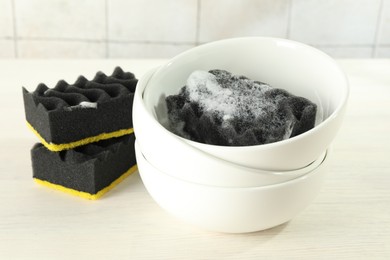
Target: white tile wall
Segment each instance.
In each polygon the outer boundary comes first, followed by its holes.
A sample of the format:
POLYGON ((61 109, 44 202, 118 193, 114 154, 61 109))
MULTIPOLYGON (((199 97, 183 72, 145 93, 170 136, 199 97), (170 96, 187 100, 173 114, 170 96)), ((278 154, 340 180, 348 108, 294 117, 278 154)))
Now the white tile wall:
POLYGON ((136 41, 176 42, 194 42, 196 35, 197 0, 183 0, 185 1, 169 0, 108 0, 108 30, 109 40, 136 41))
POLYGON ((13 27, 12 4, 11 0, 0 0, 0 37, 5 38, 11 38, 14 36, 13 27))
POLYGON ((229 37, 252 36, 271 36, 294 39, 317 47, 337 58, 382 58, 389 57, 390 41, 390 0, 222 0, 48 0, 0 0, 0 58, 169 58, 187 49, 202 43, 229 37))
POLYGON ((15 0, 16 28, 18 36, 24 38, 48 38, 95 39, 102 40, 106 38, 105 19, 105 0, 19 0, 15 0))
POLYGON ((381 15, 382 20, 379 26, 380 28, 379 37, 379 44, 385 44, 389 45, 390 48, 390 0, 385 0, 383 4, 383 9, 381 15))
POLYGON ((356 45, 373 45, 375 40, 375 34, 381 0, 325 0, 293 0, 291 17, 290 38, 312 44, 356 45))
POLYGON ((380 47, 377 49, 376 56, 377 57, 382 58, 386 58, 390 59, 390 47, 380 47))
POLYGON ((178 54, 195 46, 195 44, 180 44, 172 45, 174 44, 138 43, 109 43, 109 58, 161 58, 172 57, 178 54))
POLYGON ((97 42, 75 41, 47 40, 19 40, 17 45, 19 57, 24 58, 62 58, 66 59, 83 58, 105 58, 106 52, 106 44, 97 42))
POLYGON ((14 43, 14 41, 12 40, 0 40, 0 58, 15 58, 14 43))
POLYGON ((231 37, 254 36, 266 36, 285 37, 288 26, 288 17, 290 0, 238 0, 202 0, 200 4, 201 8, 200 13, 200 21, 199 42, 206 42, 231 37))

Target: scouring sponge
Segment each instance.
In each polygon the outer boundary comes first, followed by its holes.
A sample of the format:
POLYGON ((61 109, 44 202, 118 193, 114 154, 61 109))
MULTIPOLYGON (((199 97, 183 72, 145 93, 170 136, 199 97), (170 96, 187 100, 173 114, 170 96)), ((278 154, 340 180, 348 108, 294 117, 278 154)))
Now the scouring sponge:
POLYGON ((224 70, 211 70, 209 71, 194 71, 187 80, 187 84, 181 89, 179 94, 168 96, 166 100, 169 123, 167 127, 171 132, 188 139, 202 143, 227 146, 244 146, 266 144, 275 142, 299 135, 313 128, 315 124, 317 109, 316 104, 305 98, 296 96, 282 89, 274 88, 267 84, 249 79, 244 76, 238 76, 224 70))
POLYGON ((72 149, 59 152, 55 152, 49 151, 46 147, 39 143, 34 146, 31 151, 33 174, 34 180, 40 184, 69 193, 92 200, 100 198, 104 194, 125 178, 136 170, 136 163, 134 147, 135 138, 133 134, 101 141, 72 149))
POLYGON ((103 72, 98 72, 93 80, 89 81, 85 77, 80 76, 75 83, 71 85, 64 81, 59 81, 55 87, 51 89, 43 84, 38 85, 35 91, 29 92, 23 87, 23 94, 26 118, 28 125, 40 139, 43 145, 52 151, 60 151, 73 148, 90 143, 102 140, 133 133, 132 116, 132 108, 134 92, 137 84, 137 80, 133 74, 129 72, 124 72, 121 68, 117 67, 111 76, 106 76, 103 72))

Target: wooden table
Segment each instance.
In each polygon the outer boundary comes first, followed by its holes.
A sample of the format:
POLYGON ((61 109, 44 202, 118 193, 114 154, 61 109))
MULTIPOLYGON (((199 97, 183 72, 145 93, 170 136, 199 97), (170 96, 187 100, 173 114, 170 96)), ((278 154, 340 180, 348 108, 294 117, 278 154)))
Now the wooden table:
POLYGON ((139 77, 149 68, 162 64, 165 60, 107 60, 45 61, 1 60, 0 65, 0 120, 1 124, 0 147, 0 259, 221 259, 390 259, 390 60, 339 60, 349 77, 351 86, 350 102, 344 124, 333 145, 333 156, 325 185, 314 203, 288 223, 262 232, 235 235, 209 232, 178 221, 161 209, 146 192, 138 173, 132 175, 99 201, 88 201, 39 186, 33 182, 30 158, 30 149, 37 140, 25 125, 21 86, 34 90, 38 83, 43 82, 53 87, 56 81, 63 78, 72 83, 81 72, 90 79, 98 69, 110 74, 117 64, 134 73, 139 77))

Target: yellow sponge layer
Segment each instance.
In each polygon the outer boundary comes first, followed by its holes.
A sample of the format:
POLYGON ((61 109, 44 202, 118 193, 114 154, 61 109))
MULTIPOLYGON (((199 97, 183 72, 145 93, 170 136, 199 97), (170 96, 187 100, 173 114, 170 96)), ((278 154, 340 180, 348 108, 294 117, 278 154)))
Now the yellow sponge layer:
POLYGON ((48 143, 33 127, 28 121, 27 125, 32 131, 39 139, 44 146, 51 151, 57 152, 59 151, 71 149, 80 146, 95 142, 125 135, 130 134, 134 132, 133 128, 125 129, 123 129, 116 131, 108 133, 103 133, 95 136, 89 137, 73 142, 61 144, 48 143))
POLYGON ((41 185, 57 190, 76 196, 91 200, 96 200, 103 196, 106 193, 112 189, 126 178, 137 170, 137 165, 134 165, 127 171, 105 188, 101 190, 97 193, 96 194, 92 194, 85 192, 76 190, 69 188, 56 184, 50 183, 50 182, 35 178, 34 179, 35 182, 41 185))

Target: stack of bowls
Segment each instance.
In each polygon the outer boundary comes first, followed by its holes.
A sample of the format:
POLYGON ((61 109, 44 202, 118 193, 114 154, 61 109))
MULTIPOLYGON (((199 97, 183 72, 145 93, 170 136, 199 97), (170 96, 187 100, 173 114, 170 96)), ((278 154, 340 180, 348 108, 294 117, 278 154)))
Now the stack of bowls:
POLYGON ((331 58, 318 50, 300 43, 282 39, 254 37, 230 39, 206 44, 192 49, 177 56, 164 65, 145 74, 138 83, 134 99, 133 116, 134 129, 136 137, 136 153, 139 172, 147 190, 159 205, 178 218, 210 230, 234 233, 252 232, 270 228, 290 220, 307 206, 319 192, 329 157, 329 147, 343 121, 348 95, 348 84, 345 75, 331 58), (167 110, 164 98, 169 95, 177 94, 194 70, 222 69, 270 84, 272 86, 285 89, 293 94, 307 98, 317 104, 318 109, 316 126, 307 132, 289 139, 265 145, 230 147, 205 144, 188 140, 171 133, 167 128, 167 110))

